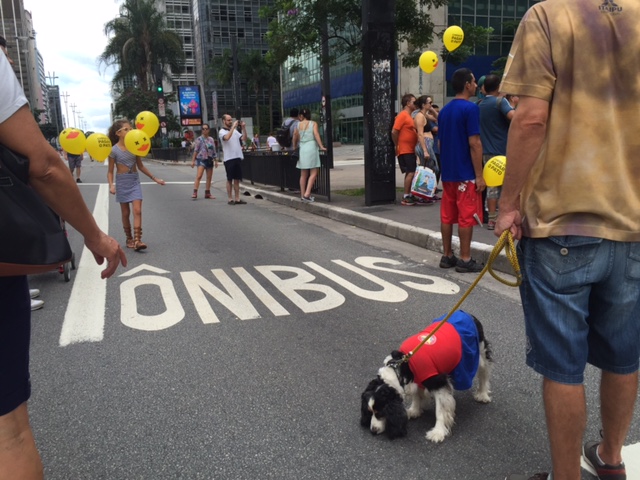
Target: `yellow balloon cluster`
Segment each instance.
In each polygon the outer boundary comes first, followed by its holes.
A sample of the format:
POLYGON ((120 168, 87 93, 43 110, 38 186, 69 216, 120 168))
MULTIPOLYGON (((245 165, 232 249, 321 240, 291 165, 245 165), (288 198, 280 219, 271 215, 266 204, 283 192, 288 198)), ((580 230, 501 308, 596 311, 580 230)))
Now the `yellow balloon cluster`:
POLYGON ((144 111, 139 113, 136 117, 135 122, 136 128, 145 132, 149 137, 153 137, 157 133, 159 126, 159 121, 157 116, 153 113, 149 111, 144 111))
POLYGON ((457 26, 451 26, 444 31, 443 38, 443 42, 447 51, 451 52, 458 48, 462 43, 464 39, 464 32, 461 27, 457 26))
POLYGON ((59 142, 62 148, 68 153, 75 155, 80 155, 85 151, 86 143, 86 138, 84 134, 81 130, 73 128, 66 128, 59 134, 59 142))
POLYGON ((438 64, 438 57, 436 53, 432 51, 426 51, 421 54, 419 61, 419 65, 422 70, 426 73, 431 74, 437 68, 438 64))
POLYGON ((483 169, 483 177, 488 187, 497 187, 503 184, 506 165, 506 156, 495 156, 488 160, 483 169))
POLYGON ((125 146, 128 151, 134 155, 140 157, 145 157, 149 153, 151 145, 150 142, 150 138, 143 130, 135 129, 128 132, 125 137, 125 146))
POLYGON ((104 162, 108 157, 112 149, 111 141, 107 135, 99 133, 93 133, 86 139, 86 150, 93 159, 99 162, 104 162))

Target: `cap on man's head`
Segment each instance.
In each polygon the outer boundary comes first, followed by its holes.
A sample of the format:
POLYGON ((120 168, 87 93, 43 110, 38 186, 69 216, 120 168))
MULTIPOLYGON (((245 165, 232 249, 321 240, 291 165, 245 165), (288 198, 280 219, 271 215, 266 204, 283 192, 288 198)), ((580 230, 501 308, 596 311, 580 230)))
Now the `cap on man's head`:
POLYGON ((0 34, 0 47, 6 48, 7 47, 7 43, 6 39, 2 36, 0 34))

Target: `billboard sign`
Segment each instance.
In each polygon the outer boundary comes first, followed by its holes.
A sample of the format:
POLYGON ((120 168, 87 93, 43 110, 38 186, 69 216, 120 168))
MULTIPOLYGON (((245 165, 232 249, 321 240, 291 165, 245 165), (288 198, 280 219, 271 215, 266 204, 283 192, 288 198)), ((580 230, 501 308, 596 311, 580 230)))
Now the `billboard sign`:
POLYGON ((187 86, 181 85, 178 88, 178 92, 180 111, 180 122, 181 126, 198 126, 202 125, 202 115, 200 89, 199 85, 191 85, 187 86))

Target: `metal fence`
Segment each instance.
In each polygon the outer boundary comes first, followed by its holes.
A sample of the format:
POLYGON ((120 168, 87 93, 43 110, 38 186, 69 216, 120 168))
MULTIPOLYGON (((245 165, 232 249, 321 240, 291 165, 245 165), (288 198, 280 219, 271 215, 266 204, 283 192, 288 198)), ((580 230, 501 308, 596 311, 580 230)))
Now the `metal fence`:
MULTIPOLYGON (((268 151, 262 152, 244 152, 244 159, 242 168, 244 180, 250 181, 252 185, 260 184, 280 187, 280 191, 291 190, 299 190, 300 170, 296 168, 298 157, 287 152, 272 152, 268 151)), ((320 153, 321 166, 313 190, 314 195, 326 197, 331 202, 330 181, 330 171, 327 154, 320 153)))

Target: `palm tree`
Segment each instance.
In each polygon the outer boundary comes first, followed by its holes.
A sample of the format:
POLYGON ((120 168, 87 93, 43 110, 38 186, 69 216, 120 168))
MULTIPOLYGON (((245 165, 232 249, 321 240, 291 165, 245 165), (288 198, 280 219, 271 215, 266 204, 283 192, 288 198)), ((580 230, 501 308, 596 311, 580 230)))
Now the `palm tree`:
POLYGON ((277 66, 270 64, 260 51, 252 50, 254 51, 245 52, 241 59, 240 68, 240 75, 247 83, 247 87, 255 94, 256 98, 255 108, 256 112, 256 124, 261 126, 260 119, 260 93, 266 88, 269 92, 269 109, 270 115, 269 120, 270 132, 273 128, 273 111, 272 107, 273 95, 273 89, 279 78, 279 71, 277 66))
POLYGON ((162 65, 163 69, 168 66, 173 72, 181 71, 185 57, 181 38, 174 32, 167 29, 164 14, 156 9, 155 0, 125 0, 120 9, 120 16, 106 23, 104 29, 105 33, 109 39, 107 46, 99 58, 99 62, 109 65, 116 65, 118 69, 112 81, 112 86, 117 89, 127 80, 133 79, 136 86, 145 91, 149 90, 154 83, 153 71, 156 64, 162 65))

